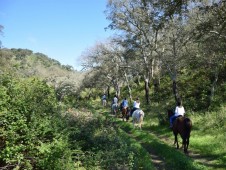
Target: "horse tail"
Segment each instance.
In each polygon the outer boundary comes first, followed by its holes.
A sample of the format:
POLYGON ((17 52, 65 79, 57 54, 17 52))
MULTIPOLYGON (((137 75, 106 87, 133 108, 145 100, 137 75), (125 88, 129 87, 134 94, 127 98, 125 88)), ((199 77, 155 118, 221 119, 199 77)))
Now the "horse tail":
POLYGON ((192 121, 188 118, 186 118, 184 119, 185 123, 185 134, 186 138, 189 138, 192 126, 192 121))

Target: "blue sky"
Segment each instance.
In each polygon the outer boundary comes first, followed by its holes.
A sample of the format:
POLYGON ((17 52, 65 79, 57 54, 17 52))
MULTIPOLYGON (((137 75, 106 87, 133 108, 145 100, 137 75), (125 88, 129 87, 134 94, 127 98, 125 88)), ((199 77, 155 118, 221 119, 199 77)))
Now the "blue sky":
POLYGON ((106 18, 104 11, 106 7, 107 0, 0 0, 0 25, 4 26, 3 32, 3 36, 0 37, 3 47, 10 48, 20 48, 29 49, 35 52, 39 52, 45 54, 49 57, 58 60, 61 64, 70 65, 79 70, 80 69, 78 60, 83 51, 92 46, 98 41, 104 41, 113 34, 110 30, 105 31, 104 28, 108 26, 110 22, 106 18))

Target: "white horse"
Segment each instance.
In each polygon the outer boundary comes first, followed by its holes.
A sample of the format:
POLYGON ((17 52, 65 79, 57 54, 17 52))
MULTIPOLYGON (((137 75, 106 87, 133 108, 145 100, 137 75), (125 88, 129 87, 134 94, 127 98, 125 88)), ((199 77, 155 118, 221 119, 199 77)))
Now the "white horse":
POLYGON ((113 114, 113 115, 117 116, 118 109, 118 105, 119 104, 116 103, 112 104, 112 109, 111 107, 113 114))
POLYGON ((105 107, 107 103, 107 100, 106 99, 102 99, 102 105, 105 107))
POLYGON ((144 115, 144 112, 142 110, 138 109, 134 111, 132 115, 133 123, 134 129, 136 125, 136 123, 141 130, 142 127, 144 115))

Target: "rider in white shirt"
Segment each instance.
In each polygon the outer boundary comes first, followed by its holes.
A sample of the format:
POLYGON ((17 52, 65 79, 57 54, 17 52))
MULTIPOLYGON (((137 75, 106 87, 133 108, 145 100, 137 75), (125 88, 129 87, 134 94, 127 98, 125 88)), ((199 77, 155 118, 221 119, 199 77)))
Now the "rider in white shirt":
POLYGON ((174 115, 170 117, 170 128, 172 128, 173 124, 173 122, 176 118, 180 116, 184 116, 185 112, 185 110, 183 106, 182 105, 181 101, 178 101, 177 106, 176 106, 174 115))
POLYGON ((133 112, 138 109, 140 109, 140 101, 138 97, 133 103, 133 109, 132 109, 130 114, 132 117, 133 112))
POLYGON ((140 108, 140 102, 138 101, 139 99, 135 101, 134 100, 133 107, 137 109, 140 108))
POLYGON ((183 106, 176 106, 175 113, 174 115, 177 117, 180 116, 184 116, 185 110, 183 106))
POLYGON ((117 104, 118 103, 118 99, 116 95, 115 96, 113 99, 113 104, 117 104))

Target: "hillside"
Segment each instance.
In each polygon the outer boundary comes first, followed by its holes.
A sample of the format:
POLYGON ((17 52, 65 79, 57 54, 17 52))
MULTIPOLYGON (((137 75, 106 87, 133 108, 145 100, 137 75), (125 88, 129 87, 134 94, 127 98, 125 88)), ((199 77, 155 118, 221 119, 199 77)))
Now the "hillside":
POLYGON ((0 62, 1 68, 0 66, 0 71, 4 73, 12 73, 17 75, 20 77, 28 78, 29 77, 37 77, 45 81, 49 84, 54 86, 56 90, 57 89, 61 89, 66 86, 70 86, 70 90, 72 91, 76 91, 80 85, 80 83, 81 83, 85 73, 74 70, 72 66, 68 65, 62 65, 59 61, 50 58, 44 54, 40 53, 34 53, 30 50, 26 49, 9 49, 5 48, 0 50, 0 55, 1 59, 0 62))

